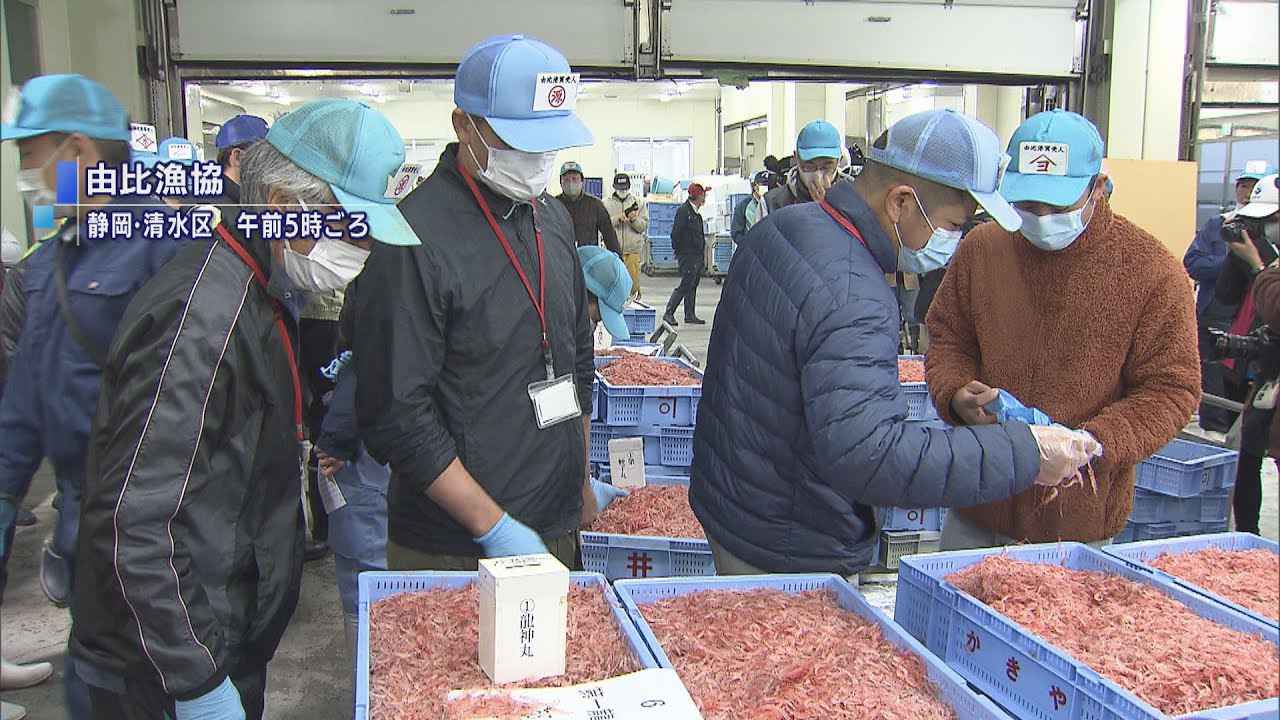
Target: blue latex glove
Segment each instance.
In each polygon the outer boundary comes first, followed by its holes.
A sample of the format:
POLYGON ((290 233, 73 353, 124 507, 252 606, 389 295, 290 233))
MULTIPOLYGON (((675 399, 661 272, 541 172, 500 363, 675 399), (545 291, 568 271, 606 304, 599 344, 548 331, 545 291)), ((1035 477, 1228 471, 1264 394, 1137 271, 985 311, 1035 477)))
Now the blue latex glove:
POLYGON ((175 701, 175 720, 245 720, 246 716, 239 693, 228 677, 218 687, 193 701, 175 701))
POLYGON ((591 484, 592 490, 595 497, 598 512, 603 512, 611 502, 618 498, 626 496, 630 494, 624 489, 592 479, 591 484))
POLYGON ((10 530, 14 525, 16 521, 17 509, 16 505, 10 501, 5 499, 0 499, 0 558, 7 552, 6 539, 10 530))
POLYGON ((540 536, 530 528, 504 513, 498 522, 486 534, 474 539, 482 548, 486 557, 502 557, 543 553, 548 551, 540 536))
POLYGON ((1004 390, 1000 390, 997 399, 985 406, 986 410, 995 415, 999 422, 1021 421, 1030 425, 1043 426, 1053 425, 1054 421, 1045 413, 1037 408, 1025 406, 1011 394, 1004 390))

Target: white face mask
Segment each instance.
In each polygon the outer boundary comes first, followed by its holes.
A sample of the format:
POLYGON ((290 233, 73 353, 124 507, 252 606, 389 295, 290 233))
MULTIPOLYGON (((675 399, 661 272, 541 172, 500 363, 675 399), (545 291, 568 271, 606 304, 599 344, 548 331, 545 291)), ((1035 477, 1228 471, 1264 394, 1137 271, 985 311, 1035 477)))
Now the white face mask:
POLYGON ((285 241, 283 263, 287 276, 300 290, 311 292, 326 292, 345 288, 361 271, 370 252, 342 240, 321 238, 307 255, 296 252, 285 241))
POLYGON ((566 195, 571 198, 576 198, 582 194, 583 188, 583 183, 579 181, 573 181, 569 182, 563 183, 562 187, 566 195))
POLYGON ((66 217, 74 215, 76 206, 66 205, 56 205, 56 193, 49 187, 44 177, 44 170, 57 159, 62 149, 71 138, 67 138, 41 167, 19 170, 16 177, 16 188, 26 201, 32 205, 54 205, 55 216, 66 217))
MULTIPOLYGON (((535 153, 512 150, 497 149, 488 145, 472 119, 468 117, 477 135, 488 149, 488 167, 480 171, 480 179, 493 190, 499 194, 517 201, 530 202, 543 194, 549 183, 556 161, 557 151, 535 153)), ((473 150, 466 145, 478 169, 480 164, 473 150)))
POLYGON ((1050 252, 1058 252, 1071 246, 1085 230, 1089 221, 1084 220, 1084 214, 1089 205, 1070 212, 1039 216, 1015 207, 1016 212, 1022 219, 1021 233, 1036 248, 1050 252))

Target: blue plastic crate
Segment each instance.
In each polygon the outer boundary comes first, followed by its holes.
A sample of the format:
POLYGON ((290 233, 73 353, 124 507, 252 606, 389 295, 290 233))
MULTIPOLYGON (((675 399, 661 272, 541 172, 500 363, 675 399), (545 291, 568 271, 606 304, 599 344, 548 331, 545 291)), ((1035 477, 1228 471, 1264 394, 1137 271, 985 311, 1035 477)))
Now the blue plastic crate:
MULTIPOLYGON (((900 563, 895 618, 911 633, 973 685, 1019 718, 1087 720, 1167 720, 1166 716, 1137 697, 947 582, 944 578, 998 552, 1028 562, 1060 565, 1070 569, 1105 572, 1155 587, 1199 615, 1237 631, 1258 635, 1271 642, 1280 642, 1277 629, 1080 543, 1062 543, 941 553, 906 557, 900 563), (1005 669, 1011 659, 1021 668, 1016 683, 1009 682, 1005 669)), ((1185 717, 1200 720, 1238 720, 1277 717, 1275 699, 1194 713, 1185 717)))
POLYGON ((1142 524, 1171 522, 1176 523, 1219 523, 1227 520, 1230 508, 1229 490, 1213 490, 1194 497, 1183 498, 1157 493, 1136 487, 1132 513, 1129 518, 1130 522, 1142 524))
MULTIPOLYGON (((903 382, 900 386, 907 400, 908 420, 915 421, 922 421, 939 420, 940 418, 930 396, 927 383, 923 382, 903 382)), ((926 356, 918 355, 912 356, 899 356, 899 360, 924 360, 926 356)))
POLYGON ((660 221, 673 222, 677 211, 681 204, 673 202, 649 201, 647 205, 648 218, 651 226, 656 221, 660 221))
MULTIPOLYGON (((645 464, 646 481, 652 484, 666 485, 671 484, 689 484, 690 467, 674 467, 645 464)), ((611 484, 611 469, 609 463, 598 463, 598 480, 611 484)))
POLYGON ((694 427, 617 427, 603 425, 597 422, 592 424, 590 432, 590 442, 589 461, 597 463, 609 463, 608 444, 611 439, 638 437, 643 438, 645 464, 686 468, 692 465, 694 427))
POLYGON ((842 578, 832 574, 798 574, 794 575, 767 575, 740 577, 682 578, 663 580, 619 580, 614 586, 624 606, 661 667, 674 667, 643 617, 643 606, 659 600, 705 590, 736 591, 772 589, 794 594, 811 590, 830 590, 839 606, 878 626, 887 642, 920 658, 925 666, 928 677, 937 688, 939 697, 956 711, 957 716, 965 720, 1009 720, 1009 716, 987 699, 973 692, 959 675, 949 668, 884 613, 870 604, 842 578))
POLYGON ((913 508, 885 507, 878 510, 883 517, 881 530, 890 531, 941 531, 946 510, 942 508, 913 508))
MULTIPOLYGON (((421 571, 417 572, 363 572, 358 577, 358 629, 356 671, 355 720, 380 720, 369 716, 370 666, 370 607, 375 601, 397 594, 441 588, 448 589, 459 588, 475 581, 478 573, 473 571, 450 572, 444 571, 421 571)), ((612 592, 603 576, 597 573, 573 572, 570 576, 571 582, 580 587, 599 587, 609 605, 619 630, 642 668, 653 668, 658 666, 646 643, 612 592)))
POLYGON ((1177 497, 1194 497, 1204 492, 1234 487, 1238 455, 1237 451, 1181 440, 1174 440, 1151 457, 1141 462, 1136 468, 1136 486, 1147 490, 1177 497))
MULTIPOLYGON (((614 385, 598 373, 601 390, 601 406, 598 418, 602 424, 621 427, 655 426, 693 427, 696 423, 698 406, 702 392, 701 386, 628 386, 614 385)), ((675 358, 655 358, 660 361, 678 365, 690 371, 700 380, 703 376, 700 370, 683 359, 675 358)))
POLYGON ((657 323, 656 309, 643 303, 634 302, 624 307, 622 315, 632 338, 646 338, 656 330, 657 323))
POLYGON ((1200 498, 1200 514, 1199 521, 1203 524, 1214 525, 1226 523, 1230 515, 1231 507, 1230 490, 1225 490, 1204 493, 1200 498))
POLYGON ((1134 532, 1132 538, 1136 541, 1140 541, 1171 538, 1177 536, 1177 525, 1172 522, 1159 522, 1157 523, 1130 523, 1133 527, 1134 532))
MULTIPOLYGON (((581 531, 580 536, 583 567, 587 571, 601 573, 610 581, 621 579, 690 576, 713 576, 716 572, 711 548, 706 540, 655 536, 639 536, 581 531)), ((646 467, 646 483, 652 485, 689 485, 688 476, 651 475, 646 467)), ((602 473, 602 481, 609 476, 602 473)))
POLYGON ((1232 532, 1126 544, 1122 546, 1110 545, 1101 550, 1144 572, 1148 572, 1272 626, 1280 626, 1280 619, 1265 616, 1261 613, 1245 608, 1201 586, 1154 568, 1149 563, 1163 554, 1179 554, 1211 548, 1216 548, 1229 551, 1236 550, 1265 549, 1280 554, 1280 546, 1277 542, 1248 533, 1232 532))
POLYGON ((584 193, 603 200, 604 194, 604 179, 601 177, 588 177, 584 179, 584 193))
POLYGON ((717 241, 713 249, 712 268, 715 272, 724 273, 728 273, 735 248, 734 243, 730 240, 728 241, 717 241))

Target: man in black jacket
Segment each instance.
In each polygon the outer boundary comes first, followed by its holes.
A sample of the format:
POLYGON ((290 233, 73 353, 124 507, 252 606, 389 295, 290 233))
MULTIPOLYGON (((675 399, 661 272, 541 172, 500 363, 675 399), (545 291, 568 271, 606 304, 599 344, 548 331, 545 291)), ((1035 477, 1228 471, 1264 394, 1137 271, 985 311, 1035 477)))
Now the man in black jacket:
POLYGON ((622 251, 617 234, 609 214, 602 200, 586 193, 584 189, 584 175, 581 166, 576 162, 570 161, 562 165, 560 179, 562 192, 557 198, 568 211, 571 218, 577 246, 599 246, 602 238, 606 248, 622 258, 622 251))
POLYGON ((706 189, 694 182, 689 188, 687 201, 677 209, 671 232, 673 249, 678 261, 681 280, 669 300, 663 320, 673 327, 678 325, 673 314, 683 301, 685 323, 692 325, 706 325, 705 321, 696 316, 696 295, 705 263, 705 226, 699 211, 705 202, 706 189))
POLYGON ((353 353, 357 375, 356 418, 370 455, 391 467, 387 559, 390 569, 475 570, 479 559, 550 551, 569 567, 578 564, 577 530, 594 515, 595 500, 585 473, 589 420, 579 410, 589 407, 594 374, 592 328, 570 218, 563 205, 545 192, 558 150, 591 143, 591 134, 572 113, 577 81, 560 52, 532 38, 517 35, 492 37, 471 49, 458 67, 452 123, 459 141, 446 147, 433 174, 398 206, 422 242, 398 247, 377 244, 361 279, 353 353), (539 77, 561 78, 548 90, 539 77), (538 93, 555 91, 553 104, 538 93))
POLYGON ((300 486, 304 392, 296 364, 297 313, 306 298, 301 286, 318 290, 344 287, 359 273, 373 237, 396 243, 412 232, 384 194, 388 179, 403 162, 403 141, 383 116, 358 102, 327 99, 310 102, 278 120, 265 139, 244 155, 242 186, 245 211, 225 206, 213 244, 189 244, 140 291, 122 320, 108 356, 93 434, 82 506, 71 651, 92 691, 93 720, 259 719, 264 715, 266 670, 297 604, 303 553, 300 486), (285 229, 285 241, 268 242, 254 225, 267 219, 247 209, 267 207, 274 212, 317 214, 325 229, 317 241, 285 229))

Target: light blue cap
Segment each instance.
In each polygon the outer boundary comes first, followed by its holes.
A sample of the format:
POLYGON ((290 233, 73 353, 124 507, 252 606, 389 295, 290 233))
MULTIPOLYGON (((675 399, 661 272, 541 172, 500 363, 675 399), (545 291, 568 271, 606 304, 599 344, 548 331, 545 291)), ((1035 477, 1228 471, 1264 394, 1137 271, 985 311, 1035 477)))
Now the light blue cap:
POLYGON ((192 165, 199 157, 195 146, 185 138, 177 137, 171 137, 159 142, 157 153, 135 152, 132 156, 134 160, 142 162, 146 167, 153 167, 160 163, 179 163, 185 165, 192 165))
POLYGON ((819 158, 829 158, 839 160, 842 153, 842 141, 839 131, 831 124, 824 120, 814 120, 803 127, 797 139, 797 155, 801 161, 807 161, 819 158))
POLYGON ((110 91, 97 82, 76 74, 36 76, 26 83, 17 97, 17 108, 5 108, 4 124, 0 124, 0 141, 19 140, 51 132, 78 133, 94 139, 127 142, 131 139, 128 113, 110 91))
POLYGON ((612 252, 598 246, 583 246, 578 248, 579 259, 583 270, 586 287, 597 299, 602 320, 610 334, 617 341, 625 341, 629 339, 629 329, 622 315, 623 310, 632 292, 632 280, 623 261, 612 252))
POLYGON ((463 58, 458 68, 454 89, 455 105, 465 112, 485 118, 496 134, 511 148, 527 152, 546 152, 593 144, 593 135, 575 114, 578 83, 565 57, 549 45, 523 35, 502 35, 489 38, 472 47, 463 58))
POLYGON ((296 165, 328 183, 336 198, 348 212, 365 212, 371 236, 382 243, 404 246, 421 244, 418 237, 397 208, 395 199, 386 197, 389 179, 404 162, 404 143, 398 132, 381 113, 360 102, 342 99, 322 99, 308 102, 277 120, 264 138, 296 165))
POLYGON ((1093 123, 1077 113, 1057 109, 1043 112, 1029 118, 1015 131, 1010 141, 1008 151, 1012 159, 1000 191, 1010 203, 1032 201, 1060 207, 1074 206, 1101 170, 1104 151, 1103 140, 1093 123))
POLYGON ((868 154, 871 160, 946 186, 967 191, 1006 231, 1015 232, 1021 228, 1021 218, 998 192, 1001 178, 1008 160, 995 133, 980 121, 949 109, 920 112, 902 119, 888 129, 886 145, 882 148, 873 143, 868 154))

